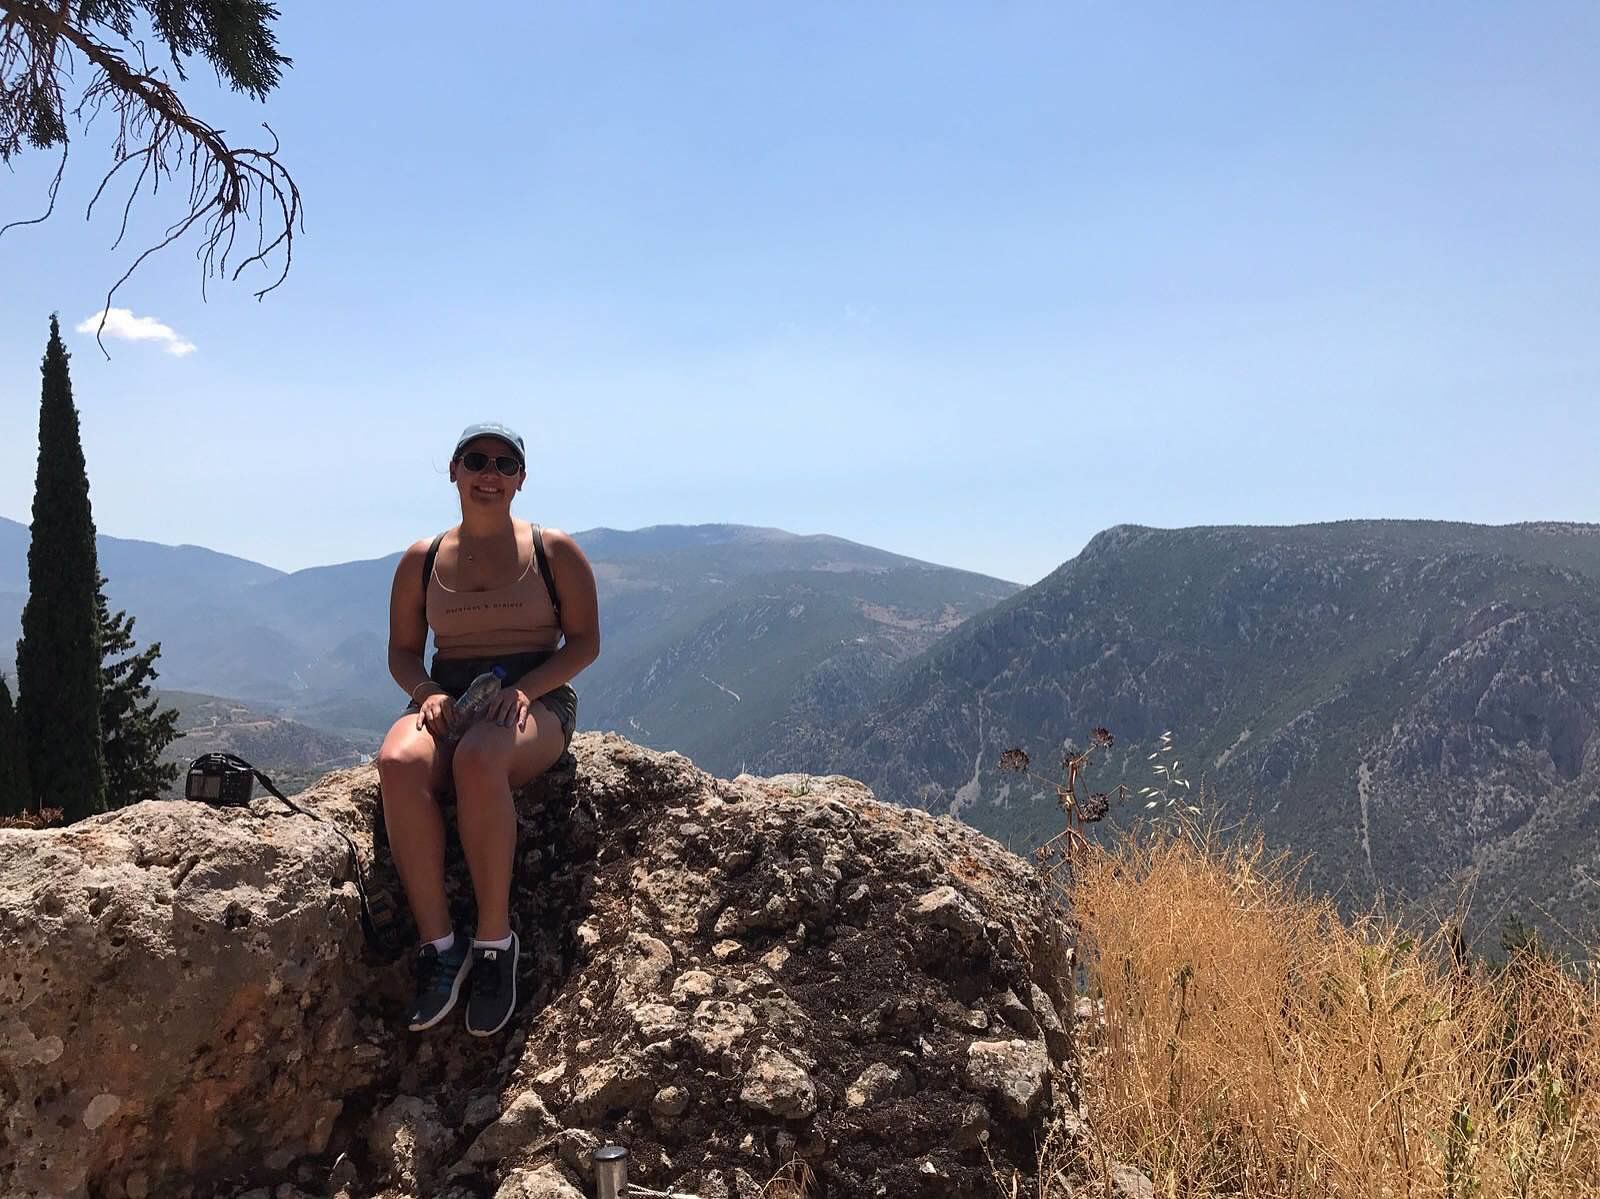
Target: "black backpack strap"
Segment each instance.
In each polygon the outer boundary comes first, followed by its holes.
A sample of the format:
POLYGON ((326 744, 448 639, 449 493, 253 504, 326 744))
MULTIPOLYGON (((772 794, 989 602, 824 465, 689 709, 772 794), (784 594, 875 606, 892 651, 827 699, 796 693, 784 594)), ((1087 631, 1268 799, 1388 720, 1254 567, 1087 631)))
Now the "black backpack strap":
POLYGON ((432 577, 439 548, 445 534, 441 531, 431 542, 425 556, 422 578, 422 590, 423 600, 422 604, 424 620, 426 624, 426 604, 428 588, 432 577))
POLYGON ((561 607, 552 571, 544 545, 541 526, 535 523, 531 525, 535 555, 539 571, 544 582, 559 624, 561 607))

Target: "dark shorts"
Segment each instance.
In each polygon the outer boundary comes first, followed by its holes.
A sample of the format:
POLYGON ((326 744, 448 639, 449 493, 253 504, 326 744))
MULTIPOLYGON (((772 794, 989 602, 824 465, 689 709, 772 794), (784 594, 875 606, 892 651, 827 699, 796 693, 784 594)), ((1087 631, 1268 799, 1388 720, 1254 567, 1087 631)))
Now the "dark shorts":
MULTIPOLYGON (((505 669, 507 681, 513 681, 549 658, 551 651, 537 651, 484 659, 440 659, 436 654, 428 676, 447 691, 453 699, 459 698, 478 675, 497 666, 505 669)), ((534 699, 555 714, 564 734, 565 742, 569 746, 576 729, 577 695, 571 684, 563 684, 534 699)), ((403 714, 415 714, 420 706, 414 702, 407 705, 403 714)))

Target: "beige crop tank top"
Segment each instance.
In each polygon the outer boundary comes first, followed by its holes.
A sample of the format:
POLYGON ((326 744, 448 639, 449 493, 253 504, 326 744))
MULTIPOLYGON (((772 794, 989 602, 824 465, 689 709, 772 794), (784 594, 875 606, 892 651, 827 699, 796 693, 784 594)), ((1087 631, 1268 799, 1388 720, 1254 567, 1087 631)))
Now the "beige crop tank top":
POLYGON ((563 634, 550 592, 536 564, 539 556, 537 540, 525 571, 508 586, 482 591, 455 591, 441 582, 436 563, 428 575, 425 604, 426 620, 434 636, 436 654, 444 659, 489 658, 515 653, 556 649, 563 634))

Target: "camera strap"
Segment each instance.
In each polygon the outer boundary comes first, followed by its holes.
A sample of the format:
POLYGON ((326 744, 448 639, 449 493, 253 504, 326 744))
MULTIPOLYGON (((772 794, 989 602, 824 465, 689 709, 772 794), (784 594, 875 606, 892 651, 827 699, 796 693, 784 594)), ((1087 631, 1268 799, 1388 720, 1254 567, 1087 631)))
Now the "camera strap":
POLYGON ((268 792, 292 811, 328 826, 344 841, 349 852, 352 874, 358 893, 363 933, 369 945, 381 954, 386 953, 390 945, 389 932, 393 925, 394 912, 388 898, 380 894, 376 906, 369 895, 359 853, 352 838, 333 822, 297 804, 283 793, 266 774, 235 754, 216 753, 205 756, 213 760, 219 760, 232 768, 248 771, 268 792))

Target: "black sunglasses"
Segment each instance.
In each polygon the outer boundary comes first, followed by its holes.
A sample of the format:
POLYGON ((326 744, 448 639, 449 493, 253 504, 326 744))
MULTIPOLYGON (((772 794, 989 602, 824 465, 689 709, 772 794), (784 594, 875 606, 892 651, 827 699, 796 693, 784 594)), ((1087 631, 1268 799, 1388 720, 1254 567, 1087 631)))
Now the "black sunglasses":
POLYGON ((478 451, 471 451, 461 454, 458 461, 470 473, 482 472, 492 461, 499 474, 508 477, 514 477, 522 470, 522 464, 516 457, 509 455, 501 455, 493 457, 478 451))

